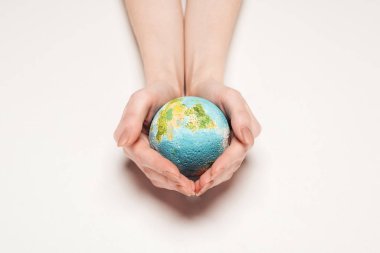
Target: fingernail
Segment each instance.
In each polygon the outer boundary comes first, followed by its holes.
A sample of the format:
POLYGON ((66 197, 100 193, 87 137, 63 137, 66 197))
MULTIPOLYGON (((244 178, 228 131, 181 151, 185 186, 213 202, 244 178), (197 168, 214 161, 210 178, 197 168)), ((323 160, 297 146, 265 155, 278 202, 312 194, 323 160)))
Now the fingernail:
POLYGON ((246 144, 250 144, 253 143, 253 135, 249 128, 245 127, 242 129, 242 133, 243 139, 246 144))
POLYGON ((128 132, 125 132, 125 130, 119 138, 118 143, 117 141, 117 146, 120 147, 128 143, 129 139, 129 137, 128 132))

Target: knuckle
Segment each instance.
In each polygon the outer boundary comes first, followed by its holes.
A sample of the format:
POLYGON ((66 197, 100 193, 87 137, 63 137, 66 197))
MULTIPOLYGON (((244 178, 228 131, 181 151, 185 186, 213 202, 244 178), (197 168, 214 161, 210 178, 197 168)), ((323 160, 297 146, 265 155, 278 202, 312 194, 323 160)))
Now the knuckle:
POLYGON ((124 117, 125 121, 124 119, 123 125, 125 129, 130 130, 135 124, 136 119, 138 118, 138 114, 132 110, 127 110, 124 117))
POLYGON ((125 118, 120 124, 117 130, 115 130, 114 134, 114 138, 120 138, 121 135, 125 134, 129 135, 132 133, 137 132, 135 130, 138 126, 139 125, 135 118, 136 116, 128 113, 125 118))
POLYGON ((211 170, 212 176, 216 176, 217 175, 224 171, 225 167, 220 165, 219 166, 215 166, 212 170, 212 172, 211 170))
POLYGON ((200 185, 204 186, 205 185, 211 180, 207 177, 207 178, 204 176, 199 179, 200 183, 200 185))
POLYGON ((143 162, 143 160, 141 154, 137 153, 132 151, 133 155, 133 157, 134 161, 138 164, 142 164, 143 162))
POLYGON ((151 169, 148 168, 144 166, 142 166, 141 169, 145 175, 148 175, 146 176, 150 177, 152 173, 151 169))
POLYGON ((132 94, 130 99, 133 100, 143 100, 148 102, 152 102, 154 97, 154 95, 153 91, 151 91, 145 88, 138 90, 132 94))
POLYGON ((233 172, 229 172, 226 176, 226 181, 231 179, 234 173, 233 172))
MULTIPOLYGON (((133 143, 127 143, 123 145, 125 147, 130 149, 133 148, 133 143)), ((133 152, 132 150, 131 152, 133 152)))
POLYGON ((132 158, 132 156, 131 152, 129 148, 123 147, 123 152, 128 158, 132 158))
POLYGON ((140 151, 139 153, 137 149, 136 148, 136 144, 132 144, 130 145, 124 145, 123 148, 124 153, 136 163, 140 165, 142 167, 146 167, 142 162, 142 156, 140 151))
POLYGON ((158 188, 168 189, 168 188, 164 183, 157 179, 153 178, 154 179, 150 179, 153 185, 158 188))
POLYGON ((238 170, 241 166, 243 161, 244 161, 244 157, 243 159, 240 159, 236 161, 233 163, 233 167, 231 171, 233 172, 231 173, 233 173, 238 170))
POLYGON ((145 91, 145 90, 146 89, 140 89, 136 91, 131 95, 130 100, 142 99, 140 98, 144 97, 145 91))
POLYGON ((229 98, 231 97, 238 98, 236 97, 241 97, 241 93, 237 90, 229 87, 226 87, 226 89, 224 93, 223 93, 225 97, 229 98))
POLYGON ((220 182, 218 183, 220 184, 227 181, 231 179, 234 173, 231 171, 229 171, 225 173, 224 174, 221 178, 220 182))
POLYGON ((160 182, 154 179, 150 179, 152 184, 155 186, 160 188, 161 186, 161 184, 159 183, 160 182))
POLYGON ((171 180, 167 177, 164 176, 163 179, 165 184, 168 185, 171 183, 171 180))
POLYGON ((123 152, 127 155, 129 156, 127 157, 133 157, 135 158, 136 156, 134 151, 133 150, 133 144, 127 143, 125 144, 123 144, 123 148, 125 148, 125 152, 123 152))

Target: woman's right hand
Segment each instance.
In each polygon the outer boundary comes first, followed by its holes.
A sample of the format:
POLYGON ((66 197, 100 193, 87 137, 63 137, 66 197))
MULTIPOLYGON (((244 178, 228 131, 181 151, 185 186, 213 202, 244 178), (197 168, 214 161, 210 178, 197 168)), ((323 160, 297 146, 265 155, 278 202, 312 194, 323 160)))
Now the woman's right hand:
POLYGON ((157 110, 164 104, 170 100, 181 95, 179 92, 175 92, 170 86, 160 84, 153 87, 144 88, 134 93, 130 98, 125 108, 121 119, 114 133, 114 138, 117 143, 117 146, 122 147, 127 157, 134 161, 139 168, 156 187, 163 188, 176 191, 188 196, 195 195, 195 189, 194 182, 182 175, 174 164, 150 147, 148 136, 149 128, 149 124, 157 110))
POLYGON ((195 183, 196 195, 199 196, 203 194, 209 189, 218 185, 230 179, 239 168, 246 156, 248 151, 254 143, 254 139, 256 139, 260 133, 261 127, 255 116, 253 114, 249 106, 241 94, 236 90, 226 86, 215 80, 211 79, 200 83, 197 85, 188 85, 188 95, 203 97, 211 101, 219 107, 226 115, 230 120, 230 124, 232 128, 231 139, 231 143, 217 160, 213 164, 210 169, 205 172, 195 183))

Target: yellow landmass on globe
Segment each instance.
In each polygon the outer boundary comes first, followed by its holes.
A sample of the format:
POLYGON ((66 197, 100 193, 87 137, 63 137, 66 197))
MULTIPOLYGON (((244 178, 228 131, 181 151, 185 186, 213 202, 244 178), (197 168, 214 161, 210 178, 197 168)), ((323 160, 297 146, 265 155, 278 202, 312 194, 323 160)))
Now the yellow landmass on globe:
POLYGON ((158 120, 157 125, 158 130, 156 135, 156 139, 160 142, 163 136, 166 135, 169 140, 173 140, 173 131, 174 129, 182 126, 185 117, 187 117, 187 123, 183 126, 193 131, 196 131, 202 129, 208 129, 215 128, 216 124, 211 118, 205 111, 202 104, 198 103, 189 108, 182 102, 182 98, 178 98, 171 101, 160 111, 158 120))

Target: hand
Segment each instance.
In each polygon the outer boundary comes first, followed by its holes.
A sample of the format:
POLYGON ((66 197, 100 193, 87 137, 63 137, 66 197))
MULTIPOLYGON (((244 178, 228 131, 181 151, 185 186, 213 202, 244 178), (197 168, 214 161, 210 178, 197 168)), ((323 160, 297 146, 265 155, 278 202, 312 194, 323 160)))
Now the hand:
POLYGON ((209 189, 230 179, 236 170, 238 169, 245 158, 248 150, 252 147, 254 140, 259 134, 261 130, 261 127, 251 111, 247 103, 239 92, 231 88, 227 87, 216 81, 210 80, 211 81, 203 82, 196 86, 192 85, 189 91, 190 95, 202 97, 211 101, 217 105, 226 113, 230 120, 232 128, 231 139, 231 143, 217 160, 213 164, 210 169, 205 172, 195 184, 196 195, 199 196, 206 192, 209 189))
POLYGON ((163 188, 176 191, 188 196, 194 195, 194 182, 188 179, 180 173, 177 167, 170 161, 162 156, 150 146, 147 134, 148 132, 147 128, 156 111, 166 102, 176 97, 178 93, 174 92, 168 85, 159 84, 155 85, 156 89, 152 87, 139 90, 132 95, 125 108, 122 117, 118 126, 114 133, 114 138, 118 146, 122 147, 127 157, 134 161, 141 170, 156 187, 163 188))

